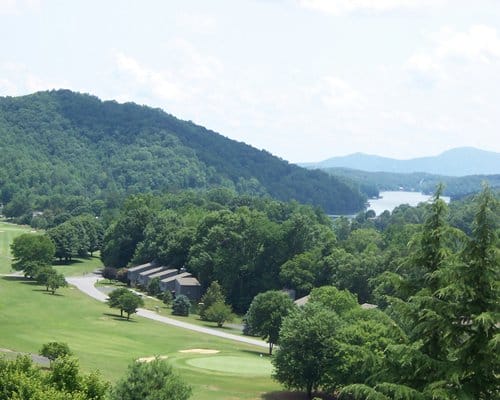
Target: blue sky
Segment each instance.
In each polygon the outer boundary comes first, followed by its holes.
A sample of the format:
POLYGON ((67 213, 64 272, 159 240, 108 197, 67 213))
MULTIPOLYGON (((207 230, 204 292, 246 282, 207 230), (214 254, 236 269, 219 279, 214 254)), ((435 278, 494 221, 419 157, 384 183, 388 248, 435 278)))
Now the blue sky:
POLYGON ((298 0, 124 1, 0 0, 0 96, 16 96, 53 88, 67 88, 122 102, 131 101, 160 108, 182 119, 190 120, 238 141, 243 141, 293 162, 321 160, 332 156, 360 152, 400 158, 430 155, 458 146, 472 146, 500 152, 500 0, 298 0))

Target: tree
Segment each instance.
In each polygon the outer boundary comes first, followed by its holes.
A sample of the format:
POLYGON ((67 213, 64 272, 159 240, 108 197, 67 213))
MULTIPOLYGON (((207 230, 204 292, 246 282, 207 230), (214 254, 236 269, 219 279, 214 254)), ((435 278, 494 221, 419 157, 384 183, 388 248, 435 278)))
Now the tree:
POLYGON ((280 280, 286 287, 295 289, 299 298, 309 293, 314 286, 315 280, 315 268, 317 264, 317 258, 312 251, 297 255, 283 264, 280 269, 280 280))
POLYGON ((102 380, 98 372, 82 375, 79 371, 78 362, 74 359, 63 356, 56 359, 52 365, 52 369, 47 372, 36 366, 29 356, 22 356, 10 362, 0 357, 0 398, 7 399, 40 400, 44 399, 57 400, 104 400, 110 384, 102 380))
POLYGON ((112 267, 105 267, 104 269, 103 267, 102 274, 103 278, 110 280, 108 281, 115 280, 117 276, 117 269, 112 267))
POLYGON ((123 310, 127 315, 127 320, 129 320, 131 314, 137 313, 137 308, 144 305, 144 301, 140 296, 133 293, 129 291, 120 295, 118 299, 120 310, 123 310))
POLYGON ((55 294, 55 292, 58 288, 67 286, 67 283, 64 276, 60 273, 55 272, 55 273, 50 274, 47 280, 46 285, 51 291, 52 294, 55 294))
POLYGON ((110 400, 187 400, 191 395, 192 389, 180 379, 173 371, 171 366, 164 360, 156 359, 147 363, 135 362, 129 366, 128 371, 124 379, 117 382, 111 392, 110 400))
POLYGON ((500 316, 500 253, 498 243, 496 219, 498 215, 499 204, 486 186, 478 197, 477 209, 472 226, 472 234, 461 256, 461 260, 445 277, 448 285, 439 290, 439 295, 450 302, 458 320, 451 327, 455 345, 452 354, 458 361, 459 380, 463 394, 475 399, 491 399, 500 396, 497 373, 500 369, 500 351, 498 327, 500 316))
POLYGON ((47 231, 47 233, 55 245, 55 256, 61 260, 70 261, 73 256, 77 255, 82 246, 80 241, 78 228, 68 220, 65 222, 47 231))
POLYGON ((279 342, 279 334, 283 318, 287 316, 294 306, 293 302, 285 292, 279 291, 269 291, 257 295, 253 300, 247 314, 247 322, 253 332, 259 335, 269 343, 269 354, 272 354, 273 345, 279 342))
POLYGON ((229 322, 233 320, 234 316, 231 307, 222 302, 218 301, 210 306, 205 312, 205 318, 207 321, 216 322, 218 327, 222 327, 225 322, 229 322))
POLYGON ((172 307, 172 313, 173 315, 184 316, 189 316, 189 312, 191 305, 191 304, 188 298, 184 295, 178 295, 174 300, 172 307))
POLYGON ((280 333, 280 347, 272 360, 275 370, 273 377, 288 388, 299 390, 305 390, 309 399, 312 399, 312 392, 320 388, 329 389, 328 371, 331 365, 336 362, 336 348, 333 342, 340 323, 338 315, 334 312, 326 309, 317 304, 307 304, 302 308, 292 311, 283 321, 280 333))
POLYGON ((200 302, 201 304, 199 315, 202 320, 207 320, 206 312, 212 305, 216 303, 220 303, 225 304, 225 297, 221 287, 217 281, 213 281, 210 285, 205 293, 202 297, 200 302))
POLYGON ((173 296, 171 292, 168 289, 161 294, 161 299, 166 306, 167 304, 167 306, 171 304, 173 300, 173 296))
POLYGON ((384 353, 384 364, 380 374, 370 376, 370 385, 363 384, 352 385, 343 389, 343 393, 358 399, 372 398, 377 399, 401 398, 422 399, 465 399, 484 400, 500 397, 497 372, 500 367, 500 361, 498 344, 499 290, 500 260, 496 235, 496 215, 491 208, 497 205, 486 189, 480 196, 471 237, 467 242, 463 251, 456 255, 447 255, 445 244, 451 235, 442 216, 446 209, 436 196, 428 214, 422 234, 418 239, 420 251, 409 260, 419 260, 423 270, 409 271, 407 280, 417 285, 412 286, 417 290, 411 297, 391 299, 389 305, 397 310, 398 323, 409 333, 409 341, 387 347, 384 353))
POLYGON ((107 302, 110 308, 116 308, 120 309, 120 316, 124 317, 123 316, 123 310, 122 305, 120 301, 120 296, 126 293, 130 292, 127 288, 121 287, 116 289, 115 289, 108 294, 108 297, 107 302))
POLYGON ((50 359, 52 361, 60 357, 70 355, 72 354, 67 344, 62 342, 50 342, 43 345, 39 352, 39 354, 50 359))
POLYGON ((161 293, 160 280, 157 276, 156 278, 153 278, 149 283, 147 289, 148 294, 152 296, 157 296, 161 293))
POLYGON ((355 296, 347 290, 340 290, 333 286, 324 286, 322 287, 313 289, 309 297, 309 303, 314 304, 318 304, 327 309, 335 312, 339 315, 343 315, 347 312, 352 310, 359 306, 355 296))
POLYGON ((15 270, 24 270, 25 276, 35 277, 37 268, 51 265, 54 257, 55 251, 54 245, 47 235, 23 234, 14 238, 14 239, 11 245, 11 251, 14 258, 12 266, 15 270))

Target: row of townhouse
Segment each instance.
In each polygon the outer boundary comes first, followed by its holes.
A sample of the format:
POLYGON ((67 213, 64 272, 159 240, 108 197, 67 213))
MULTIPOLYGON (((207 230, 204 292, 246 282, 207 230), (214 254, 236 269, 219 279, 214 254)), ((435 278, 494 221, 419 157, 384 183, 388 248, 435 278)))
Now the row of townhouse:
POLYGON ((201 286, 198 280, 189 273, 184 271, 163 266, 159 266, 154 262, 150 262, 145 264, 139 265, 128 269, 127 277, 129 285, 133 287, 140 286, 146 288, 153 279, 158 278, 160 283, 160 288, 162 291, 171 291, 175 296, 182 295, 187 296, 190 300, 197 301, 201 298, 201 286))

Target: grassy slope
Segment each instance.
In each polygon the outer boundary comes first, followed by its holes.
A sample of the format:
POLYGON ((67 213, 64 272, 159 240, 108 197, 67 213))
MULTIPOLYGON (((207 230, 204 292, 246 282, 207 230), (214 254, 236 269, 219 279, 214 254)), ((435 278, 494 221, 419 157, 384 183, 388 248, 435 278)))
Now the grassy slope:
POLYGON ((6 274, 11 272, 11 262, 10 245, 15 237, 23 233, 31 232, 31 228, 28 226, 23 226, 11 224, 0 220, 0 274, 6 274))
MULTIPOLYGON (((262 393, 275 391, 281 388, 268 375, 256 371, 255 376, 210 370, 197 367, 188 361, 201 357, 221 357, 221 364, 229 357, 240 357, 242 364, 253 364, 268 361, 260 358, 261 349, 177 328, 134 316, 131 322, 121 320, 107 306, 89 298, 73 288, 60 289, 55 296, 46 293, 43 288, 21 278, 1 277, 0 282, 0 348, 36 353, 43 343, 54 340, 67 342, 79 359, 84 370, 100 369, 105 378, 114 381, 123 375, 128 364, 139 357, 157 355, 168 355, 171 362, 184 379, 194 387, 193 399, 207 400, 218 399, 258 399, 262 393), (179 349, 206 348, 220 350, 220 354, 211 356, 179 353, 179 349)), ((0 243, 0 273, 8 273, 10 269, 8 250, 10 241, 17 235, 30 229, 1 223, 0 230, 9 231, 9 240, 5 235, 0 243)), ((98 257, 58 268, 70 275, 94 270, 99 264, 98 257)))
POLYGON ((259 356, 261 349, 172 327, 135 316, 131 323, 116 317, 111 309, 100 303, 87 297, 73 288, 61 289, 55 297, 46 293, 43 288, 28 281, 6 277, 0 278, 0 347, 22 351, 37 352, 43 343, 54 340, 67 342, 76 354, 85 370, 100 369, 107 379, 114 380, 123 375, 128 363, 139 357, 157 355, 168 355, 183 377, 195 387, 194 399, 245 399, 258 398, 259 393, 277 389, 278 385, 270 380, 270 376, 255 376, 249 381, 248 376, 242 376, 213 372, 195 367, 185 362, 194 357, 208 357, 189 354, 180 354, 179 350, 193 348, 207 348, 221 350, 220 355, 240 357, 242 364, 259 356))

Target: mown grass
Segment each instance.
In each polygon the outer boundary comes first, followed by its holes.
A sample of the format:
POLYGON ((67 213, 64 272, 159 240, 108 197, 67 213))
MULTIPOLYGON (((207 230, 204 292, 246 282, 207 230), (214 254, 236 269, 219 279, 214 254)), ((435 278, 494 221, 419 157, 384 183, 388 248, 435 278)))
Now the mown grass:
POLYGON ((99 252, 95 252, 92 257, 85 257, 75 258, 71 261, 67 263, 61 263, 57 262, 52 265, 57 271, 62 273, 66 276, 78 276, 87 274, 92 272, 103 267, 99 252))
MULTIPOLYGON (((136 289, 136 291, 143 294, 144 307, 141 307, 158 313, 158 314, 166 316, 170 318, 204 327, 211 328, 238 335, 243 335, 242 329, 236 328, 232 325, 242 325, 242 316, 236 316, 231 322, 220 328, 215 324, 217 323, 205 321, 200 318, 199 314, 191 312, 188 317, 182 316, 177 316, 172 314, 172 309, 171 305, 167 306, 161 301, 153 297, 149 296, 144 292, 136 289)), ((103 279, 97 282, 96 286, 112 290, 119 287, 127 287, 126 284, 120 282, 103 279)))
MULTIPOLYGON (((67 343, 77 356, 84 371, 99 370, 105 378, 113 382, 123 376, 128 365, 137 358, 158 355, 166 355, 179 374, 193 387, 193 400, 279 399, 284 398, 279 384, 273 381, 270 376, 259 371, 254 376, 233 371, 218 371, 198 367, 207 363, 188 362, 199 357, 221 357, 220 362, 235 357, 240 358, 242 364, 269 362, 264 354, 264 361, 259 355, 266 353, 264 349, 190 331, 135 316, 129 321, 119 318, 116 311, 88 297, 72 287, 60 289, 53 295, 46 293, 44 288, 24 278, 18 277, 0 277, 0 347, 22 352, 37 353, 43 343, 51 341, 62 341, 67 343), (178 351, 192 348, 219 349, 219 354, 209 355, 185 354, 178 351)), ((17 235, 32 229, 1 223, 0 230, 9 231, 10 240, 5 238, 1 245, 0 272, 10 273, 10 262, 8 250, 11 240, 17 235)), ((101 265, 98 256, 68 265, 55 266, 67 275, 79 275, 101 265)))
POLYGON ((22 226, 9 223, 4 221, 0 221, 0 274, 6 274, 11 272, 11 260, 10 245, 15 237, 23 233, 27 233, 33 230, 28 226, 22 226))
POLYGON ((43 343, 51 341, 62 341, 67 343, 79 359, 84 370, 99 369, 107 379, 114 381, 123 375, 128 364, 139 357, 159 355, 168 355, 172 363, 187 382, 193 386, 194 392, 193 399, 258 399, 263 393, 279 389, 279 385, 271 380, 270 376, 259 374, 251 377, 234 373, 214 371, 190 365, 187 360, 198 357, 207 357, 207 355, 183 354, 179 350, 194 348, 218 349, 220 353, 211 357, 228 356, 241 358, 242 364, 260 358, 260 353, 266 352, 262 349, 170 326, 135 316, 128 322, 118 317, 112 309, 88 297, 72 287, 58 290, 55 295, 48 294, 43 288, 23 278, 3 277, 0 281, 0 347, 26 352, 37 352, 43 343))

